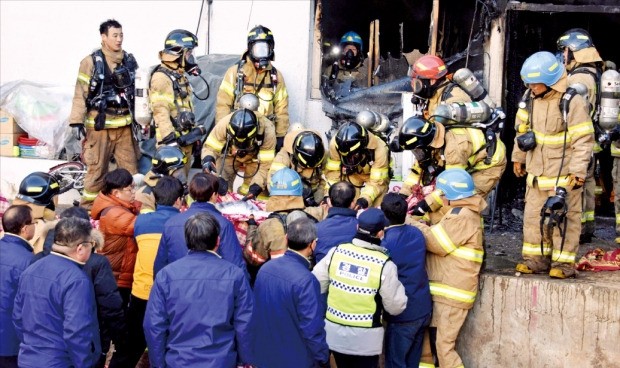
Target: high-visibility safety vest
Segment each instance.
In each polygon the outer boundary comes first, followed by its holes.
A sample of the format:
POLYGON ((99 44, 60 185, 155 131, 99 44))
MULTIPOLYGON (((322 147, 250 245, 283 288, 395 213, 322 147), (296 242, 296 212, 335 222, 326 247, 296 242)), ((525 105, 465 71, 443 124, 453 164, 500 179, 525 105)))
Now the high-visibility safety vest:
POLYGON ((326 318, 331 322, 346 326, 371 328, 381 326, 381 317, 382 307, 377 296, 381 283, 381 276, 383 268, 389 257, 381 251, 368 249, 348 243, 337 246, 331 258, 329 269, 329 276, 330 282, 328 293, 326 318))

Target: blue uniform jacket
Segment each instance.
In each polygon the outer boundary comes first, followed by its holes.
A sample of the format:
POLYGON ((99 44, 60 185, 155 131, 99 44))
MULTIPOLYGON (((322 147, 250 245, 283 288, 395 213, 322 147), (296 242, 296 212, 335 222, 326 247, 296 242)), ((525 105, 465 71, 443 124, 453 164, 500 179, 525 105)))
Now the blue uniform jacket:
POLYGON ((187 255, 188 249, 185 241, 184 232, 184 227, 186 222, 192 215, 202 212, 207 212, 216 218, 220 226, 220 245, 217 252, 226 260, 241 268, 249 281, 249 276, 242 253, 242 249, 238 240, 234 227, 231 222, 221 215, 214 205, 208 202, 193 202, 188 210, 169 219, 165 224, 154 265, 154 275, 156 276, 159 271, 167 265, 187 255))
POLYGON ((32 248, 26 240, 18 236, 6 232, 4 236, 0 241, 0 356, 18 356, 19 342, 13 324, 12 317, 14 301, 18 286, 19 278, 22 273, 30 264, 33 258, 32 248))
POLYGON ((320 286, 318 281, 309 270, 310 262, 298 253, 288 250, 283 257, 273 259, 263 265, 259 271, 254 288, 255 308, 253 319, 254 356, 259 367, 280 368, 296 367, 301 368, 313 368, 319 363, 326 363, 329 358, 329 348, 326 342, 324 316, 320 303, 320 286))
POLYGON ((432 304, 428 277, 425 266, 426 254, 426 246, 424 237, 421 231, 414 227, 409 225, 395 225, 387 228, 383 239, 381 245, 387 249, 392 261, 396 264, 398 271, 398 279, 403 284, 408 299, 406 309, 400 314, 396 316, 392 316, 387 313, 385 317, 388 322, 410 322, 423 317, 432 312, 432 304))
MULTIPOLYGON (((97 318, 99 325, 99 330, 101 345, 101 349, 104 353, 108 351, 112 340, 121 343, 126 340, 127 334, 123 305, 123 301, 117 286, 110 263, 106 257, 100 254, 92 253, 83 268, 84 273, 88 276, 93 284, 96 304, 97 308, 97 318)), ((52 230, 48 232, 48 238, 51 233, 52 242, 46 249, 45 244, 43 251, 38 253, 34 256, 33 263, 42 259, 50 254, 55 232, 56 231, 52 230)))
POLYGON ((18 363, 20 367, 44 367, 49 368, 92 367, 97 363, 101 351, 93 285, 78 263, 53 251, 50 255, 32 264, 22 273, 14 305, 13 318, 17 334, 21 342, 18 363))
POLYGON ((190 252, 188 255, 162 269, 157 275, 148 302, 143 326, 147 343, 151 367, 213 367, 222 368, 235 367, 237 363, 251 363, 250 339, 250 324, 252 316, 253 298, 248 281, 241 270, 212 252, 190 252))
POLYGON ((356 215, 356 211, 347 208, 329 207, 327 218, 316 225, 317 229, 317 234, 318 240, 314 251, 316 263, 320 262, 330 249, 340 244, 346 243, 350 243, 356 234, 358 222, 356 215))

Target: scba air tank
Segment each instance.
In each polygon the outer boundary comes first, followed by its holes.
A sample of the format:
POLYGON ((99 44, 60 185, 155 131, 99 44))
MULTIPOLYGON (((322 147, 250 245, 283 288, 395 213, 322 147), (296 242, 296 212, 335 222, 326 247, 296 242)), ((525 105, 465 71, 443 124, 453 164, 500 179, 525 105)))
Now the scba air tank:
POLYGON ((465 103, 461 102, 456 102, 449 104, 440 104, 435 110, 434 114, 436 121, 445 125, 457 124, 461 123, 468 124, 480 123, 488 120, 491 114, 491 110, 489 106, 481 100, 477 102, 469 102, 465 103))
POLYGON ((602 74, 600 83, 601 93, 600 104, 599 125, 605 130, 611 130, 618 124, 620 117, 620 73, 614 70, 607 70, 602 74))
POLYGON ((490 108, 494 108, 496 104, 492 101, 487 92, 471 70, 467 68, 461 68, 454 73, 453 77, 453 81, 459 85, 474 101, 482 101, 487 104, 490 108))
POLYGON ((152 66, 147 68, 140 68, 136 71, 135 80, 135 108, 134 117, 137 123, 144 127, 146 127, 150 125, 152 118, 152 114, 149 103, 149 88, 152 66))

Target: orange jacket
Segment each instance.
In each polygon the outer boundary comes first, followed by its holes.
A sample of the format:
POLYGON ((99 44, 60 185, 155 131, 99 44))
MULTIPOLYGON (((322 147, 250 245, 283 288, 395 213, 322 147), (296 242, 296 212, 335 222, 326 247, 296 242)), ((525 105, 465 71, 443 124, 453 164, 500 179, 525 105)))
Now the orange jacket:
POLYGON ((107 257, 111 265, 118 287, 125 288, 131 288, 133 281, 133 274, 138 248, 135 241, 134 234, 134 225, 139 211, 140 203, 136 202, 130 203, 105 194, 99 193, 93 203, 91 214, 92 218, 99 221, 99 228, 105 237, 104 248, 99 252, 107 257))

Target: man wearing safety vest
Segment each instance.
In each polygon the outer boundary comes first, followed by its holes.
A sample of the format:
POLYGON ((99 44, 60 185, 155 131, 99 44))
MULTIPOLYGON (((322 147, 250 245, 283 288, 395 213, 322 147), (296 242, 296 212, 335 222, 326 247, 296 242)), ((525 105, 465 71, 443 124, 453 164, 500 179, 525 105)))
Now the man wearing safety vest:
POLYGON ((397 267, 390 259, 385 248, 380 246, 385 227, 390 224, 380 209, 370 208, 359 216, 359 223, 357 232, 351 243, 341 244, 331 249, 327 254, 315 267, 313 271, 321 286, 321 294, 327 292, 326 335, 328 345, 334 356, 338 368, 378 367, 379 356, 382 352, 384 332, 382 321, 383 309, 393 316, 402 313, 406 307, 407 299, 403 285, 398 279, 397 267))
MULTIPOLYGON (((481 218, 481 212, 486 206, 484 199, 476 193, 472 177, 463 169, 455 168, 444 171, 437 178, 437 186, 443 205, 449 209, 438 223, 430 227, 419 222, 411 223, 423 232, 427 249, 426 267, 430 284, 433 306, 430 335, 435 344, 440 367, 463 367, 462 361, 455 349, 455 343, 469 310, 473 307, 478 288, 478 280, 484 254, 483 245, 483 228, 481 218)), ((428 336, 425 339, 420 367, 434 367, 428 336)))

